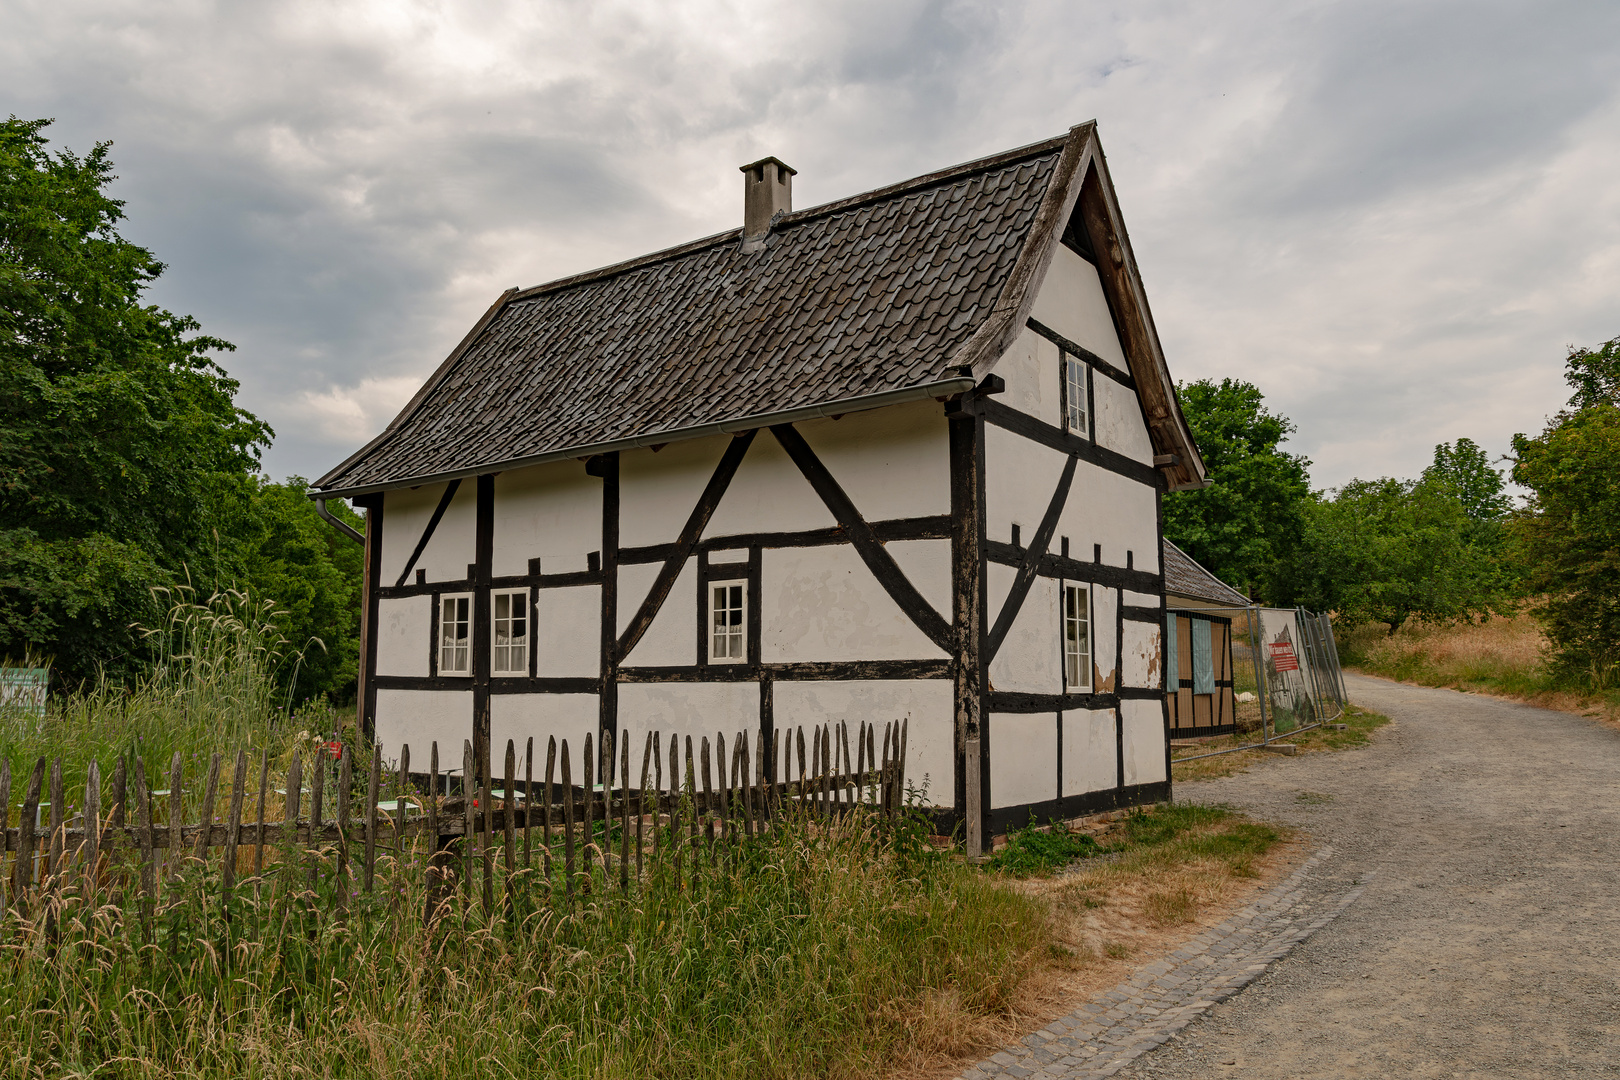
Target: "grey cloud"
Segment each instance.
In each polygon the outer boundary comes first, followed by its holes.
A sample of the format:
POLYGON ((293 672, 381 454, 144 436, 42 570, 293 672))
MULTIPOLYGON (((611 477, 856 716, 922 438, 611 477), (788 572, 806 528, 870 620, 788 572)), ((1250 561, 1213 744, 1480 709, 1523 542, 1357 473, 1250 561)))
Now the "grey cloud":
POLYGON ((822 5, 596 3, 140 5, 88 0, 54 7, 0 0, 0 91, 19 115, 55 115, 60 146, 113 138, 132 236, 172 265, 153 297, 241 346, 225 362, 280 437, 266 464, 276 473, 318 474, 374 432, 503 287, 537 283, 732 226, 741 207, 735 165, 767 152, 798 166, 797 197, 806 206, 1047 135, 1096 116, 1176 375, 1249 377, 1301 425, 1296 447, 1316 460, 1318 483, 1421 469, 1434 442, 1466 434, 1497 450, 1560 404, 1562 345, 1620 333, 1611 293, 1593 282, 1620 269, 1620 229, 1604 177, 1619 165, 1618 10, 1608 4, 1240 4, 858 0, 822 5))

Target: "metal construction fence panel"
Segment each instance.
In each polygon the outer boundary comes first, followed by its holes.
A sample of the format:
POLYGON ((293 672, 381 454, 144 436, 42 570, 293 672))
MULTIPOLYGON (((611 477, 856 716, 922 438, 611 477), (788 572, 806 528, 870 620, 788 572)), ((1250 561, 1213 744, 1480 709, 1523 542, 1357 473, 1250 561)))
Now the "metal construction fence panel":
POLYGON ((1335 721, 1343 715, 1347 701, 1337 647, 1329 617, 1300 607, 1293 609, 1255 607, 1218 609, 1233 619, 1233 666, 1237 684, 1245 687, 1237 702, 1238 737, 1250 736, 1245 742, 1213 751, 1173 757, 1172 762, 1187 761, 1266 746, 1282 736, 1300 733, 1335 721))

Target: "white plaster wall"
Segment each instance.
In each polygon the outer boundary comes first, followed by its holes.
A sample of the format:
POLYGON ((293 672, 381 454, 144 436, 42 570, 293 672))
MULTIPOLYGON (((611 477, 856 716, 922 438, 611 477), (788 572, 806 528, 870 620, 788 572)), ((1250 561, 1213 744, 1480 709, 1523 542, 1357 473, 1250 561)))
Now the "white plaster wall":
MULTIPOLYGON (((836 421, 823 419, 796 424, 802 435, 866 520, 946 514, 950 509, 948 430, 941 404, 932 400, 849 414, 836 421)), ((758 438, 772 438, 766 432, 758 438)))
POLYGON ((533 632, 537 677, 595 677, 600 674, 601 591, 599 586, 592 585, 538 590, 533 632))
POLYGON ((1026 328, 996 364, 993 371, 1006 382, 1006 390, 999 399, 1002 403, 1054 426, 1062 425, 1060 381, 1060 350, 1056 344, 1026 328))
POLYGON ((756 436, 736 475, 717 507, 703 535, 710 538, 760 532, 802 531, 834 527, 837 523, 820 498, 771 433, 767 429, 756 436))
POLYGON ((428 691, 383 689, 377 691, 376 737, 386 761, 398 761, 402 744, 410 744, 413 771, 419 767, 425 771, 429 763, 432 743, 438 740, 441 770, 461 768, 463 741, 471 739, 473 732, 472 691, 428 691))
MULTIPOLYGON (((1102 561, 1109 566, 1125 567, 1128 551, 1134 552, 1134 568, 1155 573, 1159 565, 1157 515, 1154 489, 1085 462, 1079 462, 1073 485, 1056 533, 1071 540, 1071 556, 1081 561, 1092 561, 1094 544, 1102 544, 1102 561)), ((987 490, 987 507, 991 497, 987 490)))
POLYGON ((615 633, 621 636, 647 595, 662 566, 660 563, 620 565, 618 569, 617 592, 617 619, 615 633))
POLYGON ((587 570, 587 553, 601 550, 602 480, 585 474, 583 462, 566 460, 498 474, 495 485, 492 573, 497 577, 527 574, 529 558, 540 557, 542 573, 567 573, 587 570))
POLYGON ((1122 703, 1125 785, 1160 782, 1166 779, 1164 721, 1163 707, 1160 701, 1127 700, 1122 703))
POLYGON ((1147 594, 1126 590, 1123 594, 1125 606, 1157 608, 1162 607, 1162 597, 1154 594, 1147 594))
MULTIPOLYGON (((618 687, 618 723, 622 736, 630 739, 632 757, 638 759, 634 767, 639 777, 639 759, 648 731, 659 731, 666 750, 671 733, 693 737, 695 754, 700 738, 706 736, 713 742, 717 733, 724 733, 729 748, 739 730, 752 734, 758 730, 760 691, 757 683, 642 684, 626 683, 618 687)), ((667 762, 664 781, 669 783, 667 762)))
POLYGON ((1092 586, 1092 657, 1094 670, 1093 693, 1111 692, 1117 688, 1117 656, 1118 646, 1117 633, 1119 625, 1117 590, 1100 586, 1092 586))
POLYGON ((910 582, 946 621, 950 623, 951 601, 951 544, 949 540, 934 539, 930 540, 892 541, 884 546, 910 582))
MULTIPOLYGON (((1043 693, 1062 693, 1060 584, 1056 579, 1037 577, 999 650, 991 661, 989 671, 992 690, 1043 693)), ((989 622, 994 625, 1016 573, 1013 568, 991 563, 987 568, 990 595, 997 598, 988 606, 989 622)))
MULTIPOLYGON (((697 661, 696 623, 698 598, 696 559, 692 558, 683 566, 671 590, 645 634, 625 660, 629 665, 695 665, 697 661)), ((621 634, 646 597, 662 564, 620 566, 619 621, 621 634), (634 571, 635 587, 626 592, 626 573, 629 569, 634 571)))
POLYGON ((1115 788, 1118 777, 1116 734, 1116 721, 1113 711, 1065 711, 1063 715, 1063 795, 1068 796, 1115 788))
MULTIPOLYGON (((493 694, 490 699, 491 754, 496 774, 504 777, 504 756, 507 739, 514 740, 517 776, 524 774, 528 738, 535 741, 535 778, 543 781, 548 739, 554 737, 559 743, 568 740, 574 774, 577 780, 584 738, 588 734, 596 736, 601 711, 595 694, 493 694)), ((459 747, 454 765, 460 766, 459 747)), ((443 748, 441 744, 441 768, 443 764, 443 748)))
POLYGON ((1125 621, 1122 626, 1123 644, 1122 678, 1124 686, 1157 689, 1161 686, 1162 663, 1162 629, 1160 625, 1133 621, 1125 621))
POLYGON ((990 733, 991 806, 997 808, 1050 800, 1057 797, 1057 755, 1056 716, 1051 713, 1033 714, 993 713, 989 715, 990 733))
POLYGON ((1093 391, 1096 408, 1096 440, 1098 444, 1142 463, 1151 465, 1154 454, 1149 434, 1135 392, 1111 379, 1099 375, 1093 377, 1093 391))
MULTIPOLYGON (((1065 454, 993 425, 985 425, 986 472, 986 526, 989 539, 1009 542, 1012 523, 1020 524, 1022 541, 1026 544, 1032 539, 1051 501, 1066 462, 1065 454)), ((1085 464, 1080 462, 1065 505, 1072 505, 1084 494, 1085 464)), ((1055 538, 1051 550, 1061 550, 1055 538)))
MULTIPOLYGON (((668 444, 656 453, 647 448, 620 453, 620 544, 626 548, 674 541, 679 535, 731 440, 730 435, 668 444)), ((767 431, 756 436, 756 442, 770 437, 767 431)))
POLYGON ((944 655, 897 606, 867 568, 851 545, 767 550, 762 555, 762 657, 765 662, 784 662, 934 658, 944 655))
POLYGON ((423 595, 396 599, 383 599, 378 601, 377 675, 425 677, 429 675, 429 654, 432 647, 431 636, 432 596, 423 595))
MULTIPOLYGON (((857 727, 862 721, 879 725, 896 720, 907 720, 907 784, 927 788, 927 803, 937 806, 950 805, 954 798, 954 745, 951 685, 949 680, 775 682, 773 696, 774 726, 783 730, 811 727, 841 720, 857 727)), ((882 734, 880 729, 875 740, 881 755, 882 734)))
POLYGON ((1032 316, 1038 321, 1095 353, 1121 370, 1128 369, 1096 270, 1092 265, 1066 247, 1059 244, 1033 307, 1032 316))
MULTIPOLYGON (((414 582, 416 568, 425 570, 428 582, 466 579, 468 565, 475 560, 476 503, 476 480, 464 480, 409 577, 414 582)), ((445 489, 446 484, 431 484, 419 488, 393 490, 386 493, 383 514, 382 572, 379 584, 394 585, 427 525, 445 489)))

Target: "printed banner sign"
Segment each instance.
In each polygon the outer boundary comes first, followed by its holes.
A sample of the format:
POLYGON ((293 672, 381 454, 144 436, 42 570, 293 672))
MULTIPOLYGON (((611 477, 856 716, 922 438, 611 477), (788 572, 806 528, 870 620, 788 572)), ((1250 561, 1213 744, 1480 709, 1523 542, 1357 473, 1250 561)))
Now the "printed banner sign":
POLYGON ((1297 671, 1299 666, 1292 642, 1282 641, 1267 644, 1268 651, 1275 670, 1279 672, 1288 671, 1297 671))

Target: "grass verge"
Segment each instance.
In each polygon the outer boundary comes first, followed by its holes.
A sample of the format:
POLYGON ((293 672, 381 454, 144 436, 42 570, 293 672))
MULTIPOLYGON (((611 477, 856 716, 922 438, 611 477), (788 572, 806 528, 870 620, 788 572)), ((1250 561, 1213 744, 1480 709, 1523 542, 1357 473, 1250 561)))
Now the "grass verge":
MULTIPOLYGON (((1343 731, 1323 726, 1303 733, 1289 733, 1276 740, 1296 745, 1301 753, 1354 749, 1367 744, 1373 731, 1389 722, 1388 717, 1351 704, 1339 721, 1347 725, 1343 731)), ((1245 771, 1261 760, 1278 756, 1273 752, 1254 749, 1235 752, 1183 762, 1172 761, 1172 777, 1177 782, 1226 776, 1245 771)), ((1254 732, 1199 741, 1196 747, 1176 747, 1173 754, 1183 758, 1217 751, 1255 741, 1254 732)))
POLYGON ((1549 675, 1544 664, 1545 641, 1531 615, 1521 614, 1513 617, 1495 616, 1485 622, 1440 625, 1411 621, 1391 636, 1382 624, 1371 624, 1342 635, 1341 656, 1346 668, 1404 682, 1501 696, 1542 707, 1620 723, 1620 689, 1602 692, 1559 682, 1549 675))
POLYGON ((1139 963, 1174 949, 1201 925, 1212 925, 1270 878, 1291 846, 1285 830, 1251 820, 1228 807, 1178 803, 1120 814, 1056 833, 1090 840, 1073 846, 1083 853, 1078 860, 1060 864, 1051 853, 1063 847, 1037 838, 1052 835, 1031 828, 1012 833, 1003 851, 1023 849, 1024 857, 1002 860, 996 873, 1006 887, 1039 904, 1046 924, 1042 948, 1024 958, 1024 977, 1004 1010, 953 1030, 951 1040, 920 1048, 918 1066, 903 1075, 937 1078, 957 1075, 970 1062, 1039 1028, 1056 1016, 1072 1011, 1081 999, 1119 983, 1139 963))
POLYGON ((257 901, 251 884, 240 889, 229 925, 220 916, 217 880, 187 879, 166 897, 149 946, 134 913, 66 896, 55 932, 11 918, 1 948, 9 977, 0 983, 0 1050, 8 1075, 163 1077, 320 1076, 426 1078, 515 1075, 590 1077, 865 1077, 907 1058, 915 1042, 939 1042, 980 1017, 1003 1011, 1025 975, 1022 959, 1044 947, 1044 905, 976 868, 924 847, 919 830, 894 840, 856 819, 827 828, 799 820, 739 846, 704 868, 698 882, 675 880, 663 862, 639 892, 598 891, 570 902, 547 888, 490 919, 475 902, 460 903, 431 930, 421 925, 421 874, 382 872, 379 892, 355 897, 347 919, 315 918, 300 904, 298 873, 287 890, 269 874, 257 901))

